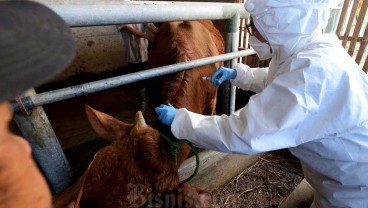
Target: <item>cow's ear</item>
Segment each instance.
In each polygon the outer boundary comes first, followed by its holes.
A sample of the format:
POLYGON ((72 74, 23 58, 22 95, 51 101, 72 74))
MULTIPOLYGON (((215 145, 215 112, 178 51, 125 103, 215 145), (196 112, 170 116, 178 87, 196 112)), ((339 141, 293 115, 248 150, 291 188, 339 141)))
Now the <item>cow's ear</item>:
POLYGON ((87 116, 88 119, 92 127, 97 134, 103 138, 112 141, 114 140, 123 138, 129 135, 131 130, 134 126, 131 124, 127 124, 113 117, 101 112, 94 109, 88 105, 85 105, 85 109, 87 116))

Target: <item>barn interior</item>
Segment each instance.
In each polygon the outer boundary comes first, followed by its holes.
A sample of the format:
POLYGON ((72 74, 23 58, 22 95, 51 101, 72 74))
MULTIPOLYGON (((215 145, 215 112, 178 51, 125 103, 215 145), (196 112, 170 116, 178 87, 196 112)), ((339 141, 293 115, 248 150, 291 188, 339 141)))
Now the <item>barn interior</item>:
MULTIPOLYGON (((42 106, 47 118, 50 123, 62 150, 64 152, 73 174, 71 180, 75 181, 80 176, 91 161, 97 151, 109 143, 98 136, 89 125, 84 109, 86 104, 128 123, 133 123, 135 113, 143 108, 140 100, 138 86, 144 85, 144 81, 134 83, 126 84, 109 89, 55 102, 42 106)), ((77 48, 77 53, 72 63, 57 77, 45 84, 35 89, 37 94, 109 78, 129 74, 138 70, 127 65, 124 59, 124 43, 121 34, 117 29, 117 24, 109 25, 85 26, 71 27, 77 48)), ((238 171, 219 181, 218 175, 210 177, 199 176, 197 182, 203 181, 214 191, 243 171, 245 167, 241 166, 238 171)), ((237 45, 239 50, 249 49, 244 25, 249 19, 241 17, 240 28, 237 32, 240 41, 237 45)), ((270 61, 260 61, 256 55, 251 55, 237 60, 253 67, 266 67, 270 61)), ((252 93, 236 89, 235 111, 245 105, 252 93)), ((62 5, 87 4, 82 0, 78 1, 60 0, 37 0, 47 5, 62 5)), ((217 114, 227 113, 224 110, 223 90, 219 89, 217 108, 217 114)), ((217 20, 213 23, 226 38, 226 20, 217 20)), ((245 160, 249 160, 249 165, 254 163, 261 154, 254 157, 244 158, 240 156, 230 159, 240 163, 245 160)), ((149 105, 144 115, 147 123, 153 122, 155 115, 149 105)), ((366 59, 366 52, 359 62, 366 71, 368 67, 366 59)), ((201 1, 204 2, 243 3, 236 0, 224 0, 212 1, 201 1)), ((110 4, 111 2, 100 0, 95 0, 89 4, 110 4)), ((226 165, 218 174, 225 173, 226 165)), ((21 134, 14 123, 14 129, 21 134)), ((359 54, 357 49, 355 55, 359 54)), ((188 163, 193 162, 188 159, 188 163)), ((337 26, 336 22, 335 31, 337 26)))

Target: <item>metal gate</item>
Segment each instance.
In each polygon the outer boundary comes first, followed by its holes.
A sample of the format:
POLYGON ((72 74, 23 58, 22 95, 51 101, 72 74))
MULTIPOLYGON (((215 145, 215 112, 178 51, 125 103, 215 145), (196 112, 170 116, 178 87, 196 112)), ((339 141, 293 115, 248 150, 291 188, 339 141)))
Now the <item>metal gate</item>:
MULTIPOLYGON (((237 58, 256 53, 251 49, 238 51, 238 32, 240 17, 247 17, 248 13, 244 9, 243 4, 239 3, 216 3, 194 2, 144 2, 140 1, 132 2, 107 2, 86 5, 82 4, 69 4, 71 5, 59 4, 47 5, 64 19, 70 27, 106 25, 113 25, 127 23, 162 22, 184 20, 206 20, 210 19, 214 20, 223 19, 227 21, 225 54, 147 70, 97 81, 51 91, 38 94, 32 89, 24 93, 18 100, 10 102, 15 112, 14 118, 23 135, 30 143, 36 160, 54 192, 57 193, 70 185, 72 175, 70 166, 42 107, 44 105, 127 84, 184 70, 216 62, 225 61, 225 65, 229 67, 236 63, 237 58)), ((229 114, 234 111, 235 101, 234 88, 228 81, 224 88, 224 100, 227 105, 225 112, 229 114)))

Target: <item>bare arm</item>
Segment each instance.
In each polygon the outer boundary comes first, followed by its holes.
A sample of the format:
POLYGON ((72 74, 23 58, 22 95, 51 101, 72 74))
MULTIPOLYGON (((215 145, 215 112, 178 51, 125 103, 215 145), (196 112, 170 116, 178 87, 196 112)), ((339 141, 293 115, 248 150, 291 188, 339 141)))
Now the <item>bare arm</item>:
POLYGON ((148 23, 147 25, 148 31, 149 29, 152 33, 156 34, 158 29, 153 23, 148 23))
POLYGON ((129 33, 139 37, 142 38, 147 38, 145 33, 136 29, 129 24, 123 26, 124 30, 125 30, 129 33))
POLYGON ((151 35, 136 29, 129 24, 125 24, 127 25, 123 25, 119 28, 122 28, 129 33, 141 38, 144 38, 151 42, 153 41, 154 36, 151 35))

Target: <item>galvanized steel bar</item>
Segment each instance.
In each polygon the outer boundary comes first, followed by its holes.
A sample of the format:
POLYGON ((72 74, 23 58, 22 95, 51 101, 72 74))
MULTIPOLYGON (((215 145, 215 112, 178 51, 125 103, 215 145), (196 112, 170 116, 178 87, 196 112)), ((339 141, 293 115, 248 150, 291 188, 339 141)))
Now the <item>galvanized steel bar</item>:
POLYGON ((110 2, 104 2, 100 3, 96 2, 92 4, 45 4, 62 17, 67 23, 69 25, 73 27, 84 26, 109 25, 125 23, 163 22, 171 21, 188 20, 229 19, 238 14, 242 17, 248 17, 249 15, 244 8, 244 4, 240 3, 224 3, 188 2, 161 1, 114 1, 110 2))
MULTIPOLYGON (((235 15, 235 16, 227 21, 226 36, 226 45, 225 52, 236 52, 238 49, 238 43, 239 25, 240 19, 239 15, 235 15)), ((234 112, 235 108, 235 104, 236 88, 229 82, 231 81, 227 81, 222 84, 222 113, 229 115, 234 112)), ((229 59, 229 61, 225 62, 225 67, 230 67, 230 68, 234 66, 238 57, 237 57, 233 59, 229 59)))
MULTIPOLYGON (((68 162, 58 141, 56 136, 42 107, 37 107, 32 110, 30 116, 19 113, 14 113, 14 119, 20 130, 23 135, 30 144, 31 145, 33 154, 38 164, 48 181, 51 187, 55 193, 58 193, 66 188, 70 185, 72 177, 72 172, 68 162)), ((34 89, 26 91, 25 95, 27 96, 36 94, 34 89)))
MULTIPOLYGON (((40 106, 76 97, 83 95, 108 89, 127 84, 168 74, 177 72, 204 65, 222 61, 229 60, 240 57, 255 54, 255 51, 251 49, 219 55, 176 64, 160 67, 155 68, 147 70, 105 79, 83 84, 74 86, 51 91, 38 94, 31 96, 23 97, 22 100, 26 109, 31 109, 37 106, 40 106)), ((19 107, 15 101, 10 101, 14 111, 20 111, 19 107)))
MULTIPOLYGON (((233 28, 232 31, 232 38, 231 51, 236 52, 234 51, 238 51, 239 31, 240 21, 240 17, 237 13, 231 20, 231 24, 233 28)), ((230 114, 234 113, 235 109, 236 95, 236 87, 233 85, 231 85, 230 92, 230 107, 229 112, 230 114)), ((237 58, 235 58, 231 60, 231 67, 234 67, 237 62, 237 58)))

